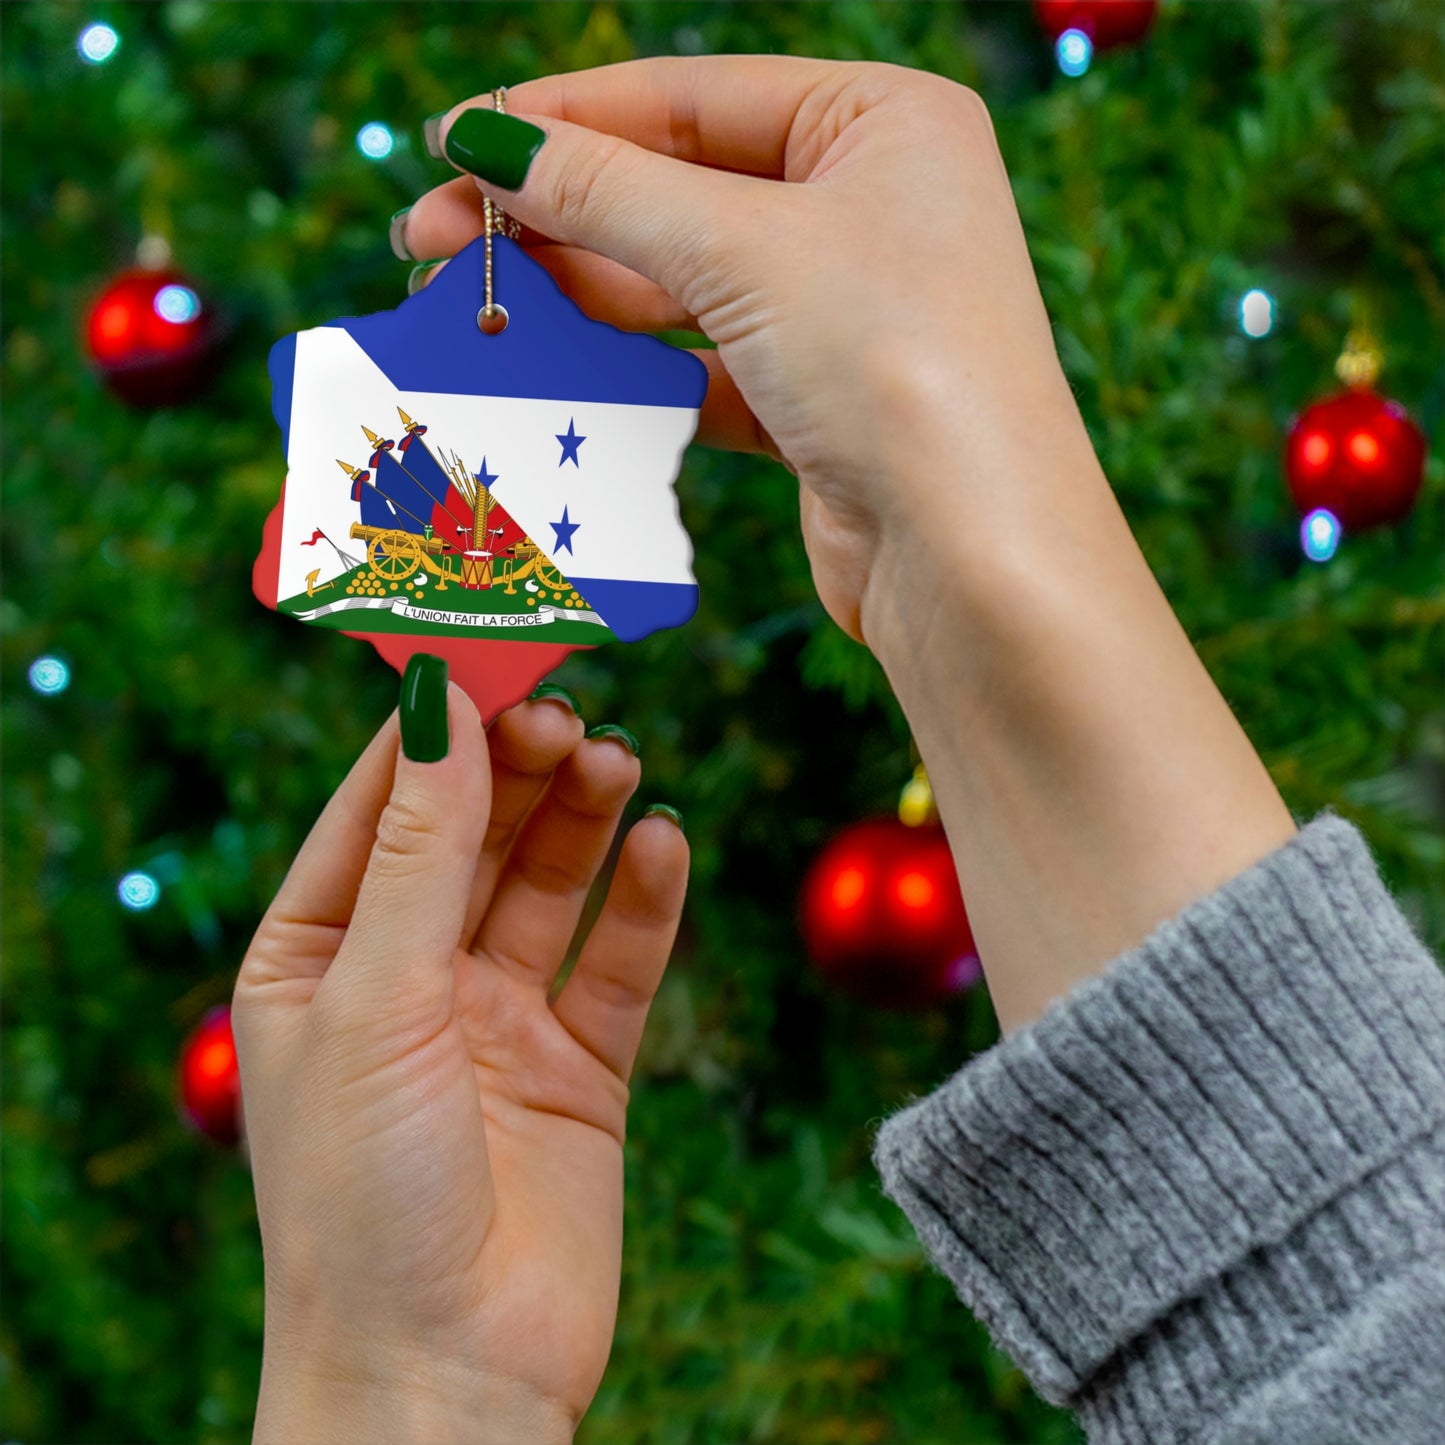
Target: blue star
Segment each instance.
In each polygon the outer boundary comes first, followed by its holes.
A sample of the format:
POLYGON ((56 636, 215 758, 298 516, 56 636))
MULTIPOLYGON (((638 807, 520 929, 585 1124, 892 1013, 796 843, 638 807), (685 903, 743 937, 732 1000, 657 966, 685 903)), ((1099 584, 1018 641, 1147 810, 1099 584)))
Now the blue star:
POLYGON ((572 534, 577 530, 580 524, 569 523, 568 510, 564 505, 563 517, 559 523, 548 524, 553 528, 556 535, 554 547, 554 552, 558 552, 563 548, 574 555, 571 543, 572 534))
POLYGON ((479 483, 481 487, 489 489, 492 483, 498 479, 498 474, 488 474, 486 458, 484 457, 482 462, 480 471, 475 475, 475 480, 479 483))
POLYGON ((577 435, 575 431, 575 418, 569 420, 569 428, 567 434, 556 434, 556 439, 562 444, 563 454, 559 462, 559 467, 570 459, 580 470, 580 463, 578 457, 578 449, 586 437, 577 435))

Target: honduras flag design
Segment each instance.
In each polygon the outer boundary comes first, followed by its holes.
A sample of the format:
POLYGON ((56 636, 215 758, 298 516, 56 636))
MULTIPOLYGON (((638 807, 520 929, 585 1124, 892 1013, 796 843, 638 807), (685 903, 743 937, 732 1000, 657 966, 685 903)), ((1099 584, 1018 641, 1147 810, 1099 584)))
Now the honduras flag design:
POLYGON ((492 242, 495 296, 510 318, 503 332, 485 336, 475 322, 484 292, 485 243, 480 238, 451 260, 428 286, 390 312, 345 319, 287 336, 272 349, 273 406, 289 466, 278 528, 269 529, 264 574, 275 577, 275 604, 302 619, 362 630, 560 641, 634 640, 689 620, 698 605, 690 545, 672 489, 708 383, 701 361, 660 341, 588 319, 516 242, 497 235, 492 242), (313 545, 319 530, 331 547, 313 545))

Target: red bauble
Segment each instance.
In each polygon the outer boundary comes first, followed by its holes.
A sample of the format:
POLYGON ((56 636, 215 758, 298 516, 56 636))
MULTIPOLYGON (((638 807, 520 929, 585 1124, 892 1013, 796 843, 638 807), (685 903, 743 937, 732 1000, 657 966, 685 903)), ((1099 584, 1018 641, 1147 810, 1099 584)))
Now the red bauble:
POLYGON ((1041 27, 1050 38, 1055 40, 1067 30, 1077 29, 1088 35, 1095 51, 1140 42, 1151 28, 1157 12, 1157 0, 1035 0, 1035 13, 1041 27))
POLYGON ((233 1147, 240 1139, 240 1077, 231 1027, 229 1006, 221 1006, 208 1012, 183 1046, 179 1067, 179 1094, 184 1118, 198 1130, 219 1144, 233 1147))
POLYGON ((1365 388, 1355 388, 1310 405, 1293 421, 1286 441, 1285 470, 1290 491, 1301 516, 1323 507, 1333 514, 1347 533, 1402 520, 1409 512, 1422 483, 1426 446, 1425 437, 1400 404, 1365 388))
POLYGON ((146 407, 179 403, 197 394, 211 378, 215 357, 217 329, 213 315, 196 290, 181 274, 167 269, 136 269, 122 274, 95 300, 86 320, 86 349, 109 387, 126 402, 146 407))
POLYGON ((815 861, 804 882, 801 901, 802 925, 808 952, 819 970, 839 989, 866 1003, 893 1008, 924 1008, 938 1003, 979 978, 979 963, 948 843, 941 826, 910 827, 888 817, 854 824, 832 841, 815 861))

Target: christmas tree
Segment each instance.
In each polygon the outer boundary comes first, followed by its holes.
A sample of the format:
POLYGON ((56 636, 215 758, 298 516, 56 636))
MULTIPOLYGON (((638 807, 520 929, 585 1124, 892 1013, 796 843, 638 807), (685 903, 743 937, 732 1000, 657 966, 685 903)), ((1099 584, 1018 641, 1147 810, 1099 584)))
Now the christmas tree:
MULTIPOLYGON (((387 247, 387 216, 452 173, 424 153, 421 118, 498 84, 650 54, 772 51, 920 66, 976 88, 990 105, 1066 368, 1110 479, 1164 591, 1300 820, 1330 805, 1362 828, 1402 906, 1432 948, 1445 950, 1445 708, 1441 701, 1442 403, 1441 11, 1434 4, 1165 3, 1145 40, 1107 50, 1047 36, 1028 4, 501 4, 43 3, 1 9, 4 143, 4 1213, 6 1437, 25 1441, 248 1441, 260 1365, 263 1272, 249 1175, 241 1158, 190 1133, 176 1114, 176 1063, 184 1037, 230 993, 249 936, 323 801, 396 701, 397 677, 364 644, 276 617, 251 597, 250 566, 282 475, 265 355, 284 332, 397 304, 408 278, 387 247), (1408 517, 1306 554, 1281 462, 1290 417, 1329 391, 1346 333, 1365 328, 1384 358, 1377 389, 1404 404, 1432 444, 1422 492, 1408 517), (175 326, 208 313, 209 389, 171 405, 128 406, 89 362, 86 316, 140 249, 153 268, 169 260, 175 326)), ((890 1013, 841 997, 808 965, 795 920, 807 864, 840 827, 892 807, 914 764, 906 725, 870 655, 830 624, 811 590, 791 477, 763 459, 692 451, 677 489, 696 550, 702 608, 685 627, 571 656, 557 674, 593 722, 620 721, 641 738, 645 802, 663 798, 685 812, 695 865, 684 929, 633 1079, 622 1309, 609 1373, 578 1438, 585 1442, 1066 1442, 1075 1424, 1039 1402, 934 1271, 867 1160, 876 1120, 993 1042, 997 1026, 981 989, 921 1014, 890 1013)))

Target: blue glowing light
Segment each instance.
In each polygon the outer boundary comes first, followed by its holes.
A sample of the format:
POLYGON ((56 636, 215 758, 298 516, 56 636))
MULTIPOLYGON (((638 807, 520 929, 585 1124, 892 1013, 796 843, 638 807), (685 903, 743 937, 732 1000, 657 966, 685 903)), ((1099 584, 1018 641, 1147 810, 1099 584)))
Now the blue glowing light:
POLYGON ((66 663, 54 656, 43 656, 32 663, 28 672, 29 683, 35 691, 44 695, 54 695, 63 692, 70 684, 70 670, 66 663))
POLYGON ((114 55, 119 46, 119 35, 110 25, 103 23, 95 23, 86 27, 81 33, 77 41, 77 50, 82 59, 91 64, 98 65, 103 64, 114 55))
POLYGON ((1336 553, 1342 532, 1341 524, 1331 512, 1322 507, 1310 512, 1302 521, 1300 535, 1302 548, 1306 557, 1315 562, 1328 561, 1336 553))
POLYGON ((1077 77, 1086 73, 1091 63, 1093 52, 1092 42, 1085 32, 1076 28, 1070 28, 1059 35, 1056 44, 1056 57, 1060 69, 1066 76, 1077 77))
POLYGON ((1263 337, 1271 331, 1274 321, 1274 300, 1268 293, 1257 288, 1249 291, 1241 298, 1239 309, 1240 327, 1246 335, 1255 338, 1263 337))
POLYGON ((373 160, 381 160, 390 155, 395 145, 393 132, 384 123, 372 122, 363 126, 357 134, 356 143, 362 154, 373 160))
POLYGON ((134 871, 125 875, 118 884, 117 893, 123 906, 133 911, 142 911, 150 908, 158 901, 161 891, 160 886, 156 879, 146 872, 134 871))
POLYGON ((194 319, 202 309, 200 299, 190 287, 177 284, 168 284, 159 290, 154 299, 153 306, 156 313, 161 319, 174 324, 183 324, 194 319))

